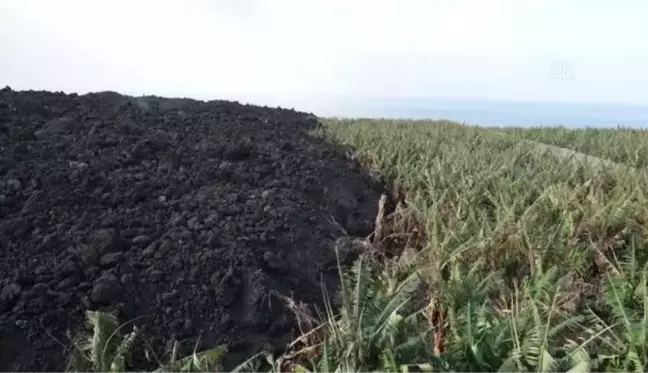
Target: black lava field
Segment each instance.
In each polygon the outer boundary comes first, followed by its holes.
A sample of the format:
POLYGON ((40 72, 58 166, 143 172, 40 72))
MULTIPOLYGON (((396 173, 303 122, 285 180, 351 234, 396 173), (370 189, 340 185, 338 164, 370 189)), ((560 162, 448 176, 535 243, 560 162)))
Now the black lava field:
MULTIPOLYGON (((180 341, 184 353, 191 352, 199 341, 198 350, 224 343, 241 359, 267 347, 280 348, 294 336, 294 318, 277 294, 310 304, 322 304, 322 282, 331 293, 339 284, 334 244, 345 237, 364 237, 372 231, 382 187, 336 145, 312 133, 321 126, 315 116, 297 111, 240 104, 235 102, 124 96, 112 91, 82 95, 37 91, 14 91, 7 87, 0 92, 0 371, 60 371, 65 368, 71 336, 84 325, 85 310, 115 310, 122 322, 135 319, 151 349, 160 357, 169 352, 170 341, 180 341)), ((155 362, 141 362, 143 370, 158 366, 155 362)))

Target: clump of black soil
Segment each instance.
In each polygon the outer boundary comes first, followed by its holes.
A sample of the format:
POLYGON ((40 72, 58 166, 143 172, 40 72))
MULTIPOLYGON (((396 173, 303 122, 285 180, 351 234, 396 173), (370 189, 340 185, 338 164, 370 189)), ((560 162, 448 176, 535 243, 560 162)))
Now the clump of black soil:
POLYGON ((146 341, 161 359, 174 339, 190 353, 199 339, 199 349, 225 343, 241 358, 269 346, 280 347, 293 335, 294 319, 276 294, 281 294, 305 303, 318 304, 322 301, 321 283, 333 290, 338 281, 334 243, 339 237, 369 235, 382 188, 332 144, 310 133, 320 125, 314 116, 290 110, 244 105, 235 102, 124 96, 110 91, 83 95, 35 91, 15 91, 5 87, 0 96, 0 371, 59 371, 65 368, 70 338, 84 323, 84 310, 115 310, 123 322, 139 317, 135 323, 144 328, 146 341))

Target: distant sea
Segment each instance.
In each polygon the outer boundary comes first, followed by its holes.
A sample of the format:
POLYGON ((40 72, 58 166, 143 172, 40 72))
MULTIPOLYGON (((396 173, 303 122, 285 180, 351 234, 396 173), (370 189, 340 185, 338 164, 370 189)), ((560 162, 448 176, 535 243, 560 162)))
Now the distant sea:
POLYGON ((313 111, 318 116, 427 119, 444 119, 484 126, 554 126, 577 127, 617 127, 648 128, 648 105, 626 105, 616 104, 506 101, 450 100, 371 100, 373 101, 336 103, 313 111))

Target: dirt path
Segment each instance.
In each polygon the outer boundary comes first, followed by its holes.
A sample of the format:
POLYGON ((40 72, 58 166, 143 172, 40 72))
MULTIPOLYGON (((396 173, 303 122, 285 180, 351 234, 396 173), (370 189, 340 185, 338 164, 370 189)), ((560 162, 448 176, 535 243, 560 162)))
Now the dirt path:
MULTIPOLYGON (((585 162, 590 166, 625 172, 640 172, 636 168, 591 155, 573 150, 539 142, 530 140, 520 140, 524 143, 527 144, 539 155, 543 155, 548 152, 563 159, 571 159, 573 166, 577 167, 585 162)), ((510 138, 510 135, 500 132, 495 131, 493 132, 506 138, 510 138)))

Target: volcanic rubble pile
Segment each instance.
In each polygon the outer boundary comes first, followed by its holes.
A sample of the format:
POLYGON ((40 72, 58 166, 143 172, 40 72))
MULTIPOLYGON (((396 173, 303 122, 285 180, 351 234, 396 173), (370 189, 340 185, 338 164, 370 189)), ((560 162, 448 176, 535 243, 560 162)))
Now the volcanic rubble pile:
POLYGON ((291 336, 294 318, 275 294, 280 294, 314 305, 322 301, 321 283, 335 289, 337 276, 334 242, 344 236, 363 236, 371 232, 382 187, 334 145, 310 133, 320 125, 314 116, 290 110, 244 105, 235 102, 124 96, 111 91, 82 95, 37 91, 15 91, 6 87, 0 93, 0 370, 63 370, 67 359, 64 347, 83 324, 86 310, 115 310, 123 322, 135 318, 152 350, 161 357, 174 339, 190 352, 200 340, 199 349, 225 342, 242 357, 266 346, 279 346, 291 336))

